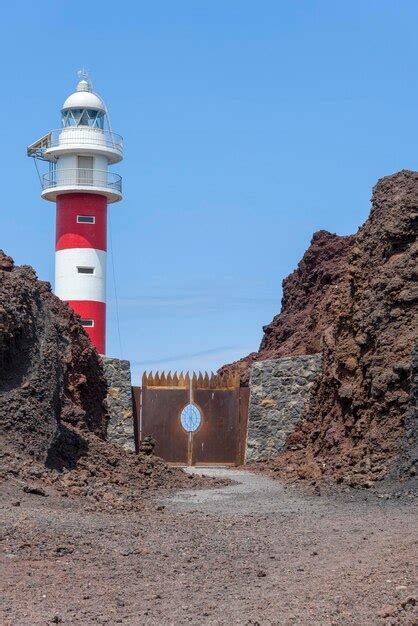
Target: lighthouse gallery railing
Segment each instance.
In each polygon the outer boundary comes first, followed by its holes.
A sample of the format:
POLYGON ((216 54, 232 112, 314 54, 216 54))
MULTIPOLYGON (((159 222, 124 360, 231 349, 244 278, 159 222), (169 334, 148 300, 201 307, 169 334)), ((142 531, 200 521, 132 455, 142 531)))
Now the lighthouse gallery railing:
POLYGON ((120 175, 115 173, 102 170, 78 168, 72 169, 59 169, 51 171, 42 176, 42 189, 45 190, 51 188, 64 186, 75 187, 98 187, 111 189, 121 193, 122 191, 122 180, 120 175))
POLYGON ((44 153, 51 148, 70 146, 75 144, 80 145, 88 145, 108 148, 118 153, 123 157, 123 137, 117 134, 106 130, 81 126, 76 127, 69 127, 53 130, 42 138, 39 146, 34 144, 28 148, 28 152, 29 156, 36 156, 43 158, 44 153))

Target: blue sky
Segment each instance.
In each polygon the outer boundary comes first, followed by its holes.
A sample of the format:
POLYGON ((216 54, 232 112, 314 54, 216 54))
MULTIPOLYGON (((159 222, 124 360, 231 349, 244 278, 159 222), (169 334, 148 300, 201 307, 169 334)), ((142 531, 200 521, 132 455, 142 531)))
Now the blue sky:
POLYGON ((213 369, 258 348, 263 326, 280 308, 281 280, 296 266, 314 231, 322 228, 342 234, 354 233, 369 213, 371 189, 378 178, 404 168, 418 169, 418 116, 418 4, 417 0, 284 1, 210 0, 90 2, 22 1, 2 5, 0 48, 2 91, 1 99, 3 196, 0 211, 0 245, 19 262, 33 265, 41 279, 54 280, 54 205, 42 200, 34 165, 25 155, 25 146, 59 124, 59 106, 76 85, 76 72, 82 65, 90 69, 94 87, 107 102, 114 130, 125 137, 125 160, 112 169, 123 175, 125 200, 111 207, 112 250, 118 291, 121 344, 118 337, 111 265, 109 261, 108 353, 132 360, 134 383, 143 369, 213 369))

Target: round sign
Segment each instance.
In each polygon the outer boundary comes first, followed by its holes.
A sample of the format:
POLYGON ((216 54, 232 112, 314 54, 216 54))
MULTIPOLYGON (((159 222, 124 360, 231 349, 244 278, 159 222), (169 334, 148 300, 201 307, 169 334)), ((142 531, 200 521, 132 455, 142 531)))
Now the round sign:
POLYGON ((201 422, 201 413, 197 406, 193 404, 189 404, 183 408, 180 418, 182 427, 188 432, 194 432, 199 426, 201 422))

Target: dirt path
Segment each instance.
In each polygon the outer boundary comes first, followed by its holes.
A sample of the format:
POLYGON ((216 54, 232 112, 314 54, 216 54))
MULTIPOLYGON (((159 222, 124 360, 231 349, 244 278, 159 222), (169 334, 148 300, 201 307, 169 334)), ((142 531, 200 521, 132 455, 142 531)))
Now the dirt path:
POLYGON ((239 483, 222 489, 180 492, 170 497, 161 497, 142 513, 89 513, 80 508, 80 503, 51 495, 47 498, 21 493, 20 506, 13 506, 6 489, 2 511, 5 531, 4 588, 1 624, 25 625, 54 623, 73 624, 322 624, 414 624, 414 578, 416 511, 411 503, 381 499, 364 492, 352 492, 338 496, 304 495, 266 477, 236 470, 211 469, 204 472, 231 477, 239 483))
POLYGON ((316 498, 310 500, 295 491, 290 491, 278 481, 272 480, 265 475, 251 472, 244 470, 220 468, 194 468, 186 468, 187 473, 232 479, 237 484, 216 489, 204 489, 196 491, 181 491, 165 500, 164 504, 174 511, 199 511, 205 513, 224 515, 244 515, 248 516, 277 513, 282 514, 301 513, 310 509, 313 503, 318 507, 319 503, 316 498))

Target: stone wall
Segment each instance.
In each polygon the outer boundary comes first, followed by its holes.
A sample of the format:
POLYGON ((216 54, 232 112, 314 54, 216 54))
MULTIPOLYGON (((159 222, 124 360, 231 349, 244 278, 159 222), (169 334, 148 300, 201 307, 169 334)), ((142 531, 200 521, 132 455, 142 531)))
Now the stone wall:
POLYGON ((398 462, 395 466, 393 474, 394 478, 406 480, 411 479, 414 483, 413 488, 416 492, 416 476, 418 468, 418 343, 414 348, 412 352, 410 374, 410 405, 405 416, 405 430, 398 462))
POLYGON ((283 449, 288 434, 292 432, 301 418, 306 401, 309 396, 310 390, 321 369, 321 354, 310 355, 268 360, 257 362, 252 365, 250 383, 250 397, 247 448, 246 461, 251 461, 270 458, 283 449))
POLYGON ((135 449, 133 417, 133 408, 130 363, 128 360, 124 360, 108 357, 102 357, 105 375, 108 385, 108 394, 106 400, 109 412, 108 439, 111 442, 122 446, 126 449, 134 451, 135 449))

